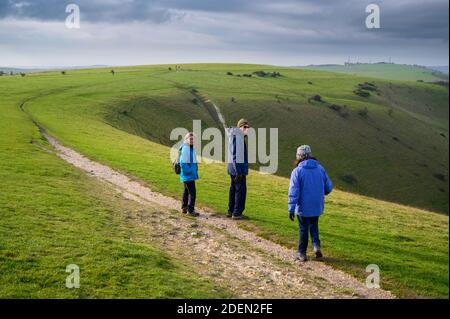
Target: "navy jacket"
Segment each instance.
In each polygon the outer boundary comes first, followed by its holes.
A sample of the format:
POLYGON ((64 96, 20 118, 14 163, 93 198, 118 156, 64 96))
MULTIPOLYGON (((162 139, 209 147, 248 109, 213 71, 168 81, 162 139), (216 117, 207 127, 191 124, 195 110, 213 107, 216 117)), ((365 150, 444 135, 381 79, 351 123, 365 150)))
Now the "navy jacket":
POLYGON ((249 167, 248 162, 248 151, 243 132, 237 128, 229 128, 228 131, 229 144, 228 145, 228 174, 232 176, 240 175, 247 176, 249 167))

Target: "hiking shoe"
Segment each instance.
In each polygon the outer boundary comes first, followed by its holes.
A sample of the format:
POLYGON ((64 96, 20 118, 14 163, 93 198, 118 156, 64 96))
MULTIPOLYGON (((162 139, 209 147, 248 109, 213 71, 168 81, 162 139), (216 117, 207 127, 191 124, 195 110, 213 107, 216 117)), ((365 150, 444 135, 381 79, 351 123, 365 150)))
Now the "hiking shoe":
POLYGON ((183 208, 182 211, 183 214, 187 214, 188 212, 189 211, 185 208, 183 208))
POLYGON ((314 251, 316 259, 317 258, 322 258, 323 256, 323 255, 321 251, 320 247, 314 247, 314 251))
POLYGON ((188 215, 194 217, 198 217, 200 214, 199 213, 194 211, 195 212, 188 212, 188 215))
POLYGON ((229 211, 228 210, 227 216, 228 218, 232 218, 233 217, 233 213, 229 211))
POLYGON ((323 255, 320 249, 319 249, 315 251, 315 257, 319 259, 323 257, 323 255))
POLYGON ((301 262, 306 262, 308 259, 306 254, 304 253, 297 253, 296 258, 296 260, 299 260, 301 262))
POLYGON ((242 215, 232 215, 232 219, 235 220, 242 220, 246 218, 242 215))

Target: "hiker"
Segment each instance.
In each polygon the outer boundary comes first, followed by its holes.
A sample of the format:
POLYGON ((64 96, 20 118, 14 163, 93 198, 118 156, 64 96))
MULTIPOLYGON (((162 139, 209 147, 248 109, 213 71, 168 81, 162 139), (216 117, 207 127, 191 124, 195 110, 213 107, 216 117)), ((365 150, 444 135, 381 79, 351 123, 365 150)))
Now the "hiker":
POLYGON ((194 147, 194 134, 191 132, 186 135, 183 143, 180 148, 180 179, 184 186, 184 190, 182 200, 182 211, 184 214, 188 214, 195 217, 199 216, 199 213, 195 212, 196 188, 195 181, 199 179, 198 174, 198 166, 196 157, 196 153, 194 147))
POLYGON ((326 172, 317 159, 313 157, 311 147, 307 145, 302 145, 297 149, 295 167, 291 175, 288 199, 288 208, 290 221, 294 221, 296 214, 299 225, 299 239, 297 259, 303 262, 307 261, 307 255, 308 237, 310 232, 313 248, 316 258, 323 257, 321 250, 319 235, 318 221, 324 210, 324 197, 332 192, 332 182, 329 178, 326 172))
POLYGON ((244 119, 240 119, 236 127, 228 129, 229 145, 228 152, 229 156, 228 161, 228 173, 231 179, 231 183, 229 193, 229 200, 228 217, 237 220, 243 219, 243 213, 245 209, 245 205, 247 189, 246 180, 248 173, 248 150, 245 138, 247 136, 250 126, 248 121, 244 119))

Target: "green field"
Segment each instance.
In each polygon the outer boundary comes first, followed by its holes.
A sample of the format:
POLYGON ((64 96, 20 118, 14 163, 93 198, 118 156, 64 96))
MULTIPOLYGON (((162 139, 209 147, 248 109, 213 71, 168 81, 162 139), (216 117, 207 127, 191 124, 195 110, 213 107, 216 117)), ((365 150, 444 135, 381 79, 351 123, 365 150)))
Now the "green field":
MULTIPOLYGON (((49 269, 67 264, 65 255, 54 243, 54 239, 69 244, 67 228, 84 228, 85 237, 94 230, 105 268, 112 253, 101 244, 106 237, 121 244, 121 231, 133 231, 121 224, 120 219, 110 225, 101 221, 116 210, 88 191, 92 188, 83 176, 31 143, 32 138, 44 144, 31 120, 18 107, 23 101, 25 111, 63 143, 96 160, 137 177, 162 193, 177 197, 182 189, 169 161, 168 136, 172 128, 180 126, 191 128, 193 119, 202 119, 205 126, 217 126, 202 104, 193 103, 192 87, 209 97, 220 106, 227 121, 231 124, 241 117, 248 117, 255 127, 280 127, 280 176, 265 176, 252 171, 250 176, 247 214, 251 219, 242 226, 292 249, 297 241, 297 226, 287 219, 286 204, 289 173, 296 146, 301 143, 310 143, 340 189, 352 191, 356 194, 336 190, 327 200, 327 210, 321 221, 321 234, 327 263, 350 272, 363 280, 366 265, 379 264, 382 274, 381 286, 401 297, 431 297, 448 298, 448 216, 409 207, 416 205, 448 213, 448 89, 432 84, 375 81, 378 92, 365 99, 352 93, 359 84, 371 80, 336 74, 250 65, 186 65, 181 72, 168 71, 167 66, 119 68, 114 76, 102 69, 73 71, 64 76, 60 72, 0 78, 2 125, 1 153, 2 175, 1 215, 1 266, 2 296, 24 296, 23 289, 33 296, 38 295, 38 288, 21 288, 27 280, 13 281, 15 272, 25 266, 30 274, 49 275, 49 269), (241 77, 225 75, 228 71, 238 74, 250 73, 259 69, 280 71, 283 76, 278 78, 241 77), (49 250, 35 252, 38 257, 28 257, 33 251, 29 242, 49 250), (404 206, 359 195, 363 194, 408 204, 404 206), (325 102, 309 102, 310 96, 320 94, 325 102), (52 238, 40 237, 41 232, 52 233, 52 238), (330 108, 331 104, 342 106, 339 111, 330 108), (347 184, 349 175, 358 181, 347 184), (33 258, 41 259, 42 263, 33 263, 33 258), (14 239, 19 232, 21 241, 14 239)), ((228 180, 224 164, 200 166, 199 203, 222 213, 226 212, 228 180)), ((175 289, 180 295, 209 296, 212 288, 208 283, 193 288, 174 260, 173 274, 176 279, 175 289)), ((136 249, 142 254, 163 254, 154 248, 124 243, 126 251, 136 249)), ((79 249, 87 253, 86 264, 94 261, 89 256, 98 256, 91 246, 80 244, 79 249)), ((99 288, 86 297, 104 296, 99 288)), ((123 293, 105 285, 111 295, 123 293)), ((143 271, 140 264, 130 263, 136 271, 143 271)), ((156 264, 144 271, 159 271, 156 264)), ((157 291, 154 296, 171 296, 157 291)), ((58 293, 51 288, 46 296, 58 293)), ((130 278, 130 286, 137 284, 130 278)))
POLYGON ((229 293, 205 280, 187 269, 183 261, 173 259, 159 248, 146 244, 142 232, 132 227, 125 219, 124 212, 130 209, 128 203, 113 192, 65 163, 53 154, 44 150, 49 147, 29 117, 19 108, 20 102, 43 92, 40 85, 24 88, 14 80, 4 87, 6 80, 0 84, 1 97, 0 106, 0 179, 1 183, 0 202, 0 298, 207 298, 230 297, 229 293), (65 288, 66 266, 75 262, 80 268, 81 280, 80 289, 69 289, 65 288), (6 89, 10 84, 18 85, 15 90, 6 89))
POLYGON ((422 81, 427 82, 446 81, 450 80, 447 74, 446 74, 422 67, 410 65, 390 64, 363 64, 341 65, 318 65, 302 67, 302 69, 314 70, 343 73, 359 76, 365 76, 388 80, 422 81))
MULTIPOLYGON (((448 213, 448 90, 441 86, 419 83, 398 82, 394 83, 320 72, 283 69, 281 78, 236 77, 237 74, 249 74, 257 70, 276 71, 274 67, 216 65, 207 68, 191 65, 182 72, 170 72, 164 68, 156 69, 144 77, 144 81, 132 85, 147 86, 143 90, 121 95, 109 104, 106 120, 115 127, 165 145, 173 145, 168 136, 174 127, 192 128, 192 119, 201 119, 205 127, 218 126, 202 105, 191 103, 195 96, 190 92, 194 87, 200 94, 209 98, 219 106, 229 125, 234 125, 242 117, 248 118, 255 127, 266 128, 275 127, 279 129, 279 176, 289 177, 297 146, 303 143, 311 144, 315 154, 328 169, 334 182, 340 189, 381 199, 442 212, 448 213), (359 84, 368 81, 375 83, 378 89, 367 98, 357 96, 354 92, 359 84), (324 103, 309 102, 310 97, 320 93, 324 103), (226 76, 227 71, 233 72, 236 76, 226 76), (335 104, 339 110, 330 108, 335 104)), ((131 72, 119 77, 131 76, 131 72)))

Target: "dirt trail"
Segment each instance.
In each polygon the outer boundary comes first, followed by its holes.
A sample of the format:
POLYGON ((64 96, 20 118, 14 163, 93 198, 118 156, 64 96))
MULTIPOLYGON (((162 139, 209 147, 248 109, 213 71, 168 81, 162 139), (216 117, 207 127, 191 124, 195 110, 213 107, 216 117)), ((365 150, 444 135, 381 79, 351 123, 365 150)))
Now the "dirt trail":
POLYGON ((195 266, 196 271, 227 287, 238 297, 245 298, 395 298, 391 293, 380 289, 370 289, 350 275, 319 262, 311 261, 303 264, 293 260, 294 252, 270 241, 257 237, 254 233, 241 229, 238 224, 246 221, 237 222, 200 209, 201 216, 197 219, 193 219, 178 212, 180 204, 177 200, 152 191, 151 189, 106 166, 90 160, 73 150, 62 145, 42 130, 42 134, 55 149, 59 157, 102 181, 112 184, 123 196, 144 206, 159 207, 158 211, 151 213, 144 209, 132 216, 135 223, 149 232, 149 241, 158 243, 169 253, 188 261, 195 266))

